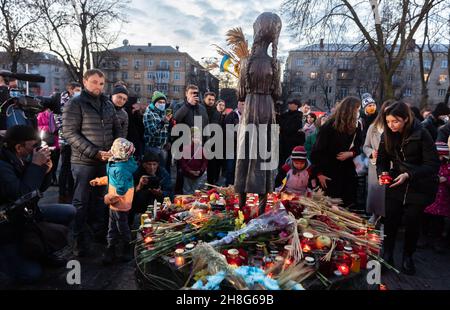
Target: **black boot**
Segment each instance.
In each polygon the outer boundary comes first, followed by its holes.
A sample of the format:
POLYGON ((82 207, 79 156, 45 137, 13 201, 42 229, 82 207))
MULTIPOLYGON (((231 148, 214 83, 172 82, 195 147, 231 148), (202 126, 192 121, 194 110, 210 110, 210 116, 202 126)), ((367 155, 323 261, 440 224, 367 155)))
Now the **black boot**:
POLYGON ((112 264, 115 260, 116 259, 115 248, 114 246, 108 246, 106 249, 105 253, 104 253, 102 261, 103 265, 108 265, 112 264))
POLYGON ((129 242, 124 242, 122 247, 121 260, 123 262, 128 262, 132 260, 134 255, 132 246, 131 246, 129 242))
POLYGON ((408 275, 414 275, 416 271, 415 268, 414 262, 412 258, 412 255, 404 255, 403 258, 402 269, 403 273, 407 274, 408 275))

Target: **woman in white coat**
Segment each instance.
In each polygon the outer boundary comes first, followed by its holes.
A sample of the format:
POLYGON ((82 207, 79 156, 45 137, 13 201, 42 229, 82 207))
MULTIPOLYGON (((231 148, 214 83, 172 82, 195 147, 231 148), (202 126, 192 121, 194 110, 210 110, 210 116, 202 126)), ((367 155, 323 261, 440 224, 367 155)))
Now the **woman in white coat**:
POLYGON ((368 191, 366 207, 366 212, 372 215, 369 221, 370 223, 374 223, 381 217, 385 217, 385 187, 379 185, 376 168, 376 164, 378 149, 383 131, 383 125, 382 112, 392 101, 386 101, 382 106, 378 115, 374 122, 369 126, 363 148, 365 155, 369 158, 368 185, 368 191))

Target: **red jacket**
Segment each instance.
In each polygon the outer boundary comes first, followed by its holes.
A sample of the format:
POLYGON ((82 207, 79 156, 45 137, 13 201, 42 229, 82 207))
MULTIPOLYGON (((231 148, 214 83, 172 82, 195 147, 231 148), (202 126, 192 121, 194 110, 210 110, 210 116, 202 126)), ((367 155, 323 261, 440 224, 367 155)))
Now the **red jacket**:
POLYGON ((204 153, 204 149, 199 145, 195 145, 191 143, 187 150, 183 149, 183 155, 181 160, 180 158, 180 165, 183 175, 193 179, 197 178, 202 175, 206 171, 207 167, 208 161, 205 157, 204 153), (196 176, 190 173, 190 171, 200 171, 200 175, 196 176), (188 153, 190 148, 190 154, 188 153))

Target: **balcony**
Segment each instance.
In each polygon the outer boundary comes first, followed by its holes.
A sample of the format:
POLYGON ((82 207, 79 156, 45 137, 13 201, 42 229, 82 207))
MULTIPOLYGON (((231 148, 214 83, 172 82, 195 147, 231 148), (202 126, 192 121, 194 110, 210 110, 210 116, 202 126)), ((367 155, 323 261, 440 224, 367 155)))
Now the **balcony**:
POLYGON ((157 68, 157 70, 162 71, 170 71, 170 66, 168 65, 158 65, 157 68))

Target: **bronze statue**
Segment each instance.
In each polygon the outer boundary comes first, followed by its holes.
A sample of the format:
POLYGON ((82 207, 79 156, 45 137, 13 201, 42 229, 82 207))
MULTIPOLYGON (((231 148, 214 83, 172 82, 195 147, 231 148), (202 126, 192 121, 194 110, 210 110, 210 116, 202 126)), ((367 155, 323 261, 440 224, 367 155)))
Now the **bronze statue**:
POLYGON ((254 30, 254 41, 249 58, 243 60, 240 68, 239 99, 246 102, 238 133, 235 191, 240 193, 240 206, 245 204, 246 193, 257 193, 260 197, 259 209, 261 215, 264 211, 267 193, 273 191, 278 161, 278 128, 270 126, 276 124, 275 117, 275 102, 281 94, 280 73, 280 65, 277 58, 278 41, 282 25, 280 17, 274 13, 266 12, 258 16, 253 26, 254 30), (272 43, 272 56, 267 55, 267 50, 272 43), (261 148, 270 154, 270 158, 260 152, 261 148), (275 168, 269 162, 276 159, 275 168), (270 139, 275 135, 276 139, 270 139))

